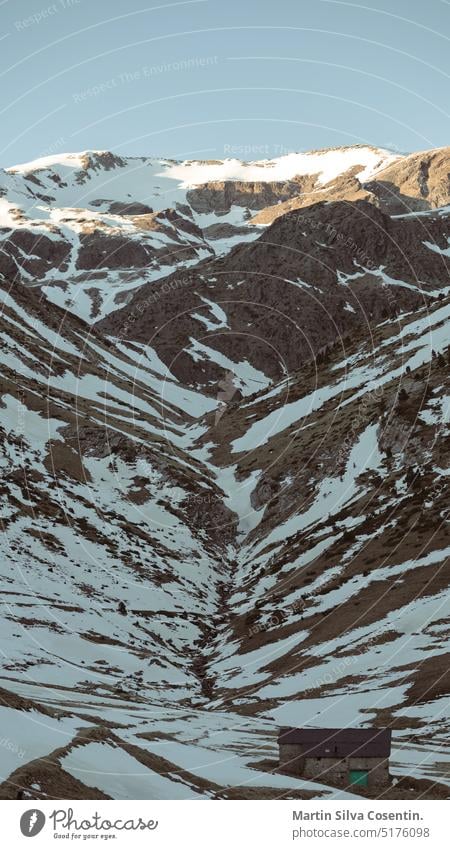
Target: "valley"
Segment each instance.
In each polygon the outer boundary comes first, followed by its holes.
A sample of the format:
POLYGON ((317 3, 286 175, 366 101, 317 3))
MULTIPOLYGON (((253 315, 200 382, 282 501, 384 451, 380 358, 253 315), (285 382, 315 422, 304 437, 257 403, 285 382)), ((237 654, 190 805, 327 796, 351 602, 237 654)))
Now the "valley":
POLYGON ((390 798, 448 798, 449 592, 450 535, 448 518, 450 313, 448 148, 405 156, 359 145, 255 163, 129 159, 101 151, 55 156, 0 173, 0 361, 2 660, 0 717, 2 721, 0 798, 22 798, 234 798, 351 799, 358 793, 278 773, 276 735, 280 725, 390 727, 393 733, 390 798))

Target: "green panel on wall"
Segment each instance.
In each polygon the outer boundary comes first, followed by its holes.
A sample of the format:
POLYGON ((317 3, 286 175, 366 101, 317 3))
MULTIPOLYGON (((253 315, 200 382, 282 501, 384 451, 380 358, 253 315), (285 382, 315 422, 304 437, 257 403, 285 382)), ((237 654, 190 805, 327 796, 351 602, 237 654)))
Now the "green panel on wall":
POLYGON ((349 770, 349 779, 351 785, 368 786, 368 770, 349 770))

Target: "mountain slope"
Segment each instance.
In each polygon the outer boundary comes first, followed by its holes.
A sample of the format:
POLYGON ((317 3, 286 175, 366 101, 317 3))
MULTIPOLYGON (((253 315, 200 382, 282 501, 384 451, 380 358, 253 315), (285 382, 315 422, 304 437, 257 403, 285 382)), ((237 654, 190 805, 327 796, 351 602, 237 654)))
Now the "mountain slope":
POLYGON ((0 171, 0 277, 41 286, 49 300, 89 320, 95 320, 116 309, 133 289, 166 275, 180 267, 186 268, 209 256, 226 252, 236 243, 257 237, 259 230, 249 223, 250 209, 259 209, 298 194, 304 185, 320 187, 341 172, 354 171, 369 178, 382 166, 394 161, 397 157, 376 148, 356 146, 308 154, 296 154, 270 161, 245 163, 233 159, 214 162, 177 162, 162 159, 120 157, 107 151, 89 151, 51 156, 0 171))
POLYGON ((216 705, 230 704, 245 715, 256 712, 281 724, 347 724, 372 724, 392 727, 401 750, 394 753, 394 763, 413 765, 424 775, 443 775, 449 691, 448 660, 449 617, 448 598, 450 540, 448 518, 448 489, 450 396, 448 379, 450 302, 448 298, 426 311, 381 325, 370 346, 356 343, 344 360, 337 354, 317 369, 303 370, 272 390, 228 411, 219 422, 213 448, 208 441, 213 462, 221 466, 233 462, 238 482, 258 481, 249 495, 251 506, 245 520, 251 529, 241 546, 228 603, 233 613, 228 628, 221 630, 211 662, 219 683, 216 705))
POLYGON ((266 378, 277 379, 299 367, 362 326, 370 333, 370 327, 389 316, 430 304, 446 292, 450 282, 449 273, 448 240, 450 235, 448 216, 440 211, 423 216, 392 218, 364 201, 318 204, 299 212, 292 212, 275 221, 255 242, 235 247, 227 256, 202 264, 201 268, 171 275, 161 286, 145 285, 134 294, 127 305, 109 316, 97 325, 105 332, 117 335, 124 330, 128 338, 155 345, 165 363, 184 382, 198 381, 214 390, 226 370, 235 374, 239 386, 239 365, 246 364, 262 373, 257 378, 262 386, 266 378))
POLYGON ((119 156, 105 150, 50 156, 0 171, 0 279, 18 280, 40 287, 50 301, 92 322, 100 319, 121 307, 141 285, 158 280, 181 268, 183 272, 207 258, 226 255, 237 243, 256 240, 262 227, 290 211, 329 201, 367 201, 390 214, 432 209, 449 203, 449 148, 404 156, 363 144, 346 147, 290 154, 271 160, 244 162, 235 159, 175 162, 171 160, 119 156))
MULTIPOLYGON (((128 220, 145 216, 150 235, 172 225, 175 240, 200 238, 209 256, 156 282, 117 279, 117 295, 130 301, 95 324, 73 314, 80 283, 73 264, 63 279, 76 298, 69 311, 48 300, 47 286, 13 274, 0 282, 0 362, 2 657, 0 717, 4 726, 0 798, 354 798, 356 793, 278 774, 276 736, 280 724, 386 726, 393 728, 392 783, 385 798, 448 798, 449 529, 448 525, 450 293, 448 279, 448 209, 391 215, 368 200, 322 202, 281 216, 254 237, 214 258, 206 231, 218 214, 224 182, 231 228, 238 209, 264 201, 251 165, 215 163, 165 163, 167 179, 189 209, 142 210, 149 197, 130 190, 130 166, 101 154, 63 167, 41 162, 39 194, 55 184, 55 200, 38 199, 48 239, 56 203, 73 202, 78 179, 88 207, 109 219, 119 216, 121 239, 128 220), (98 194, 106 173, 122 182, 123 194, 98 194), (195 182, 208 175, 205 191, 195 182)), ((104 249, 98 220, 77 246, 74 262, 104 249)), ((265 199, 295 178, 282 162, 263 166, 278 179, 264 181, 265 199)), ((34 224, 10 226, 6 254, 35 262, 19 240, 34 224)), ((118 262, 130 263, 122 251, 150 249, 147 237, 134 233, 117 247, 118 262)), ((317 193, 328 177, 333 158, 317 154, 312 175, 317 193)), ((10 174, 19 195, 34 170, 26 166, 10 174)), ((358 165, 375 179, 383 165, 372 153, 358 165)), ((47 256, 49 268, 61 258, 59 234, 53 233, 47 256)), ((98 290, 100 315, 107 311, 106 301, 98 290)))
POLYGON ((275 729, 287 721, 329 725, 329 711, 344 724, 390 724, 394 730, 393 771, 445 782, 445 754, 439 743, 446 736, 449 545, 445 494, 449 444, 447 362, 441 353, 448 342, 449 298, 413 316, 388 321, 378 329, 372 350, 356 338, 343 361, 339 355, 243 402, 216 413, 216 403, 170 379, 150 349, 106 343, 79 322, 56 311, 49 325, 46 307, 16 283, 14 297, 3 292, 3 404, 0 415, 3 432, 3 714, 8 728, 21 721, 26 756, 10 750, 11 779, 2 786, 3 797, 50 795, 144 797, 255 795, 321 795, 327 788, 275 775, 275 729), (112 785, 108 773, 119 772, 122 778, 112 785), (193 406, 204 418, 189 421, 193 406))
POLYGON ((108 345, 80 322, 55 309, 50 321, 47 306, 16 282, 13 296, 3 289, 2 330, 2 523, 2 723, 14 742, 20 725, 21 746, 11 746, 3 763, 2 799, 20 796, 129 797, 225 797, 238 784, 249 795, 256 786, 274 797, 285 792, 303 797, 332 792, 324 787, 250 769, 246 764, 258 757, 262 730, 219 712, 213 721, 200 707, 211 699, 202 651, 220 617, 221 586, 226 578, 229 552, 235 537, 236 516, 223 504, 223 494, 210 468, 186 450, 203 430, 189 414, 214 408, 215 404, 160 373, 162 365, 153 352, 108 345), (173 750, 158 743, 159 733, 172 723, 177 730, 173 750), (214 765, 221 745, 230 767, 223 772, 214 765), (191 773, 193 741, 197 740, 199 765, 191 773), (108 777, 110 769, 123 777, 114 787, 108 777))

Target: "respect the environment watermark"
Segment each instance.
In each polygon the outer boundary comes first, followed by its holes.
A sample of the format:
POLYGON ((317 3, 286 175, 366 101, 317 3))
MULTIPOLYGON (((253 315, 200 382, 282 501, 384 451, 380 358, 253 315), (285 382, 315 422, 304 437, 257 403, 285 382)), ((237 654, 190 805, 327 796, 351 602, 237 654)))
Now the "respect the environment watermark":
POLYGON ((283 143, 258 143, 242 142, 240 143, 224 143, 223 148, 223 154, 227 157, 233 157, 244 158, 248 157, 263 158, 279 157, 295 153, 294 149, 286 147, 283 143))
POLYGON ((21 32, 31 27, 36 26, 42 23, 64 11, 66 11, 74 7, 79 6, 82 0, 57 0, 57 2, 52 3, 42 8, 30 15, 24 18, 15 21, 14 26, 17 31, 21 32))
POLYGON ((106 80, 101 81, 85 89, 72 94, 72 100, 77 104, 117 89, 131 84, 149 80, 165 73, 173 73, 193 70, 195 69, 212 67, 218 63, 218 56, 196 56, 177 61, 152 65, 146 65, 136 69, 123 71, 114 76, 106 80))

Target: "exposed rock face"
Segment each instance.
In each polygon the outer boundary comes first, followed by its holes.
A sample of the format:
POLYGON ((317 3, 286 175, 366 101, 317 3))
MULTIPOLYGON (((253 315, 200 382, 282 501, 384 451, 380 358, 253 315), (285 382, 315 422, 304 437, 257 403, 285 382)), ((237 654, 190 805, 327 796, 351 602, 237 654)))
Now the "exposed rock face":
POLYGON ((390 214, 428 210, 449 203, 449 148, 401 157, 369 146, 357 146, 290 155, 272 160, 250 163, 233 160, 179 163, 168 160, 120 157, 106 151, 52 157, 9 169, 0 176, 0 193, 3 203, 5 225, 0 272, 6 278, 42 284, 44 294, 55 304, 76 312, 91 322, 105 316, 123 302, 123 293, 138 289, 142 285, 215 255, 224 256, 241 241, 248 244, 259 237, 262 225, 266 226, 288 213, 321 203, 366 201, 390 214), (66 284, 63 298, 61 282, 66 284))
POLYGON ((269 224, 291 211, 304 208, 321 202, 342 201, 353 202, 359 200, 365 200, 371 202, 376 202, 373 194, 359 182, 358 178, 349 173, 336 179, 322 188, 318 188, 313 191, 305 191, 292 197, 287 201, 279 203, 275 206, 268 206, 252 218, 252 224, 269 224))
POLYGON ((227 182, 213 182, 188 191, 186 196, 189 203, 194 211, 202 214, 215 212, 218 216, 228 213, 233 205, 257 210, 283 202, 303 191, 307 191, 315 185, 316 181, 315 175, 304 178, 299 177, 293 180, 284 182, 243 182, 239 181, 227 182))
POLYGON ((378 171, 371 181, 361 182, 354 173, 358 169, 353 169, 342 175, 322 188, 315 186, 313 192, 302 189, 302 192, 275 206, 268 206, 252 218, 253 223, 268 224, 289 211, 302 208, 321 201, 347 201, 366 200, 392 215, 436 209, 450 204, 450 147, 422 153, 414 154, 399 158, 387 167, 378 171))
POLYGON ((91 202, 92 207, 101 207, 106 208, 109 213, 116 215, 123 215, 132 216, 147 215, 152 213, 153 209, 147 205, 138 201, 124 202, 111 200, 99 199, 91 202))
POLYGON ((238 246, 225 257, 202 264, 201 268, 173 275, 161 286, 150 284, 139 289, 124 308, 105 319, 100 325, 106 332, 116 334, 124 327, 129 338, 145 343, 152 339, 164 361, 183 380, 197 380, 204 385, 218 379, 219 356, 195 357, 190 340, 200 337, 210 348, 225 355, 234 363, 247 361, 270 377, 280 377, 286 369, 291 372, 360 326, 369 327, 386 318, 431 303, 449 283, 449 259, 445 252, 449 222, 443 215, 394 219, 366 201, 321 204, 282 216, 252 244, 238 246), (225 316, 222 327, 212 315, 206 334, 197 316, 209 316, 208 301, 219 304, 225 316))
POLYGON ((392 164, 378 173, 376 179, 365 186, 375 197, 383 208, 391 214, 401 214, 438 208, 450 204, 450 149, 449 147, 423 153, 413 154, 392 164))
POLYGON ((124 235, 112 232, 106 233, 96 230, 92 233, 80 234, 76 270, 95 271, 102 268, 129 270, 148 267, 159 262, 163 265, 180 264, 185 261, 191 261, 197 259, 197 244, 203 241, 201 232, 192 221, 182 222, 178 216, 173 215, 177 224, 175 233, 170 228, 172 221, 171 211, 166 215, 147 215, 133 216, 133 223, 143 233, 154 233, 156 238, 153 242, 128 238, 124 235), (196 238, 196 245, 189 241, 189 236, 196 238), (160 234, 161 240, 157 242, 160 234), (169 221, 169 227, 165 225, 169 221))
POLYGON ((143 267, 148 263, 152 252, 138 242, 132 242, 121 237, 92 234, 80 236, 80 248, 78 255, 76 267, 81 270, 96 269, 104 267, 113 268, 130 268, 143 267))
POLYGON ((18 229, 13 231, 2 229, 0 233, 0 275, 9 280, 25 280, 30 278, 34 279, 46 276, 48 272, 56 269, 62 273, 67 270, 67 261, 70 254, 70 245, 62 240, 58 240, 26 229, 18 229))
POLYGON ((92 172, 110 171, 119 168, 127 167, 127 159, 118 156, 108 151, 92 151, 81 155, 80 160, 80 168, 76 175, 76 181, 80 184, 85 183, 92 178, 92 172))
POLYGON ((248 227, 237 227, 229 223, 215 223, 204 228, 203 233, 207 239, 213 242, 218 239, 242 235, 244 238, 248 233, 248 227))

